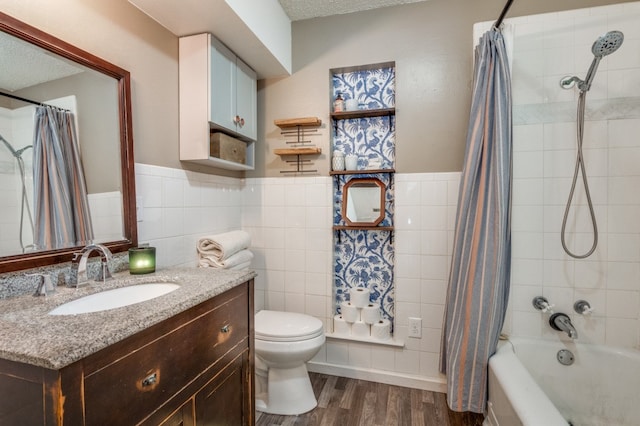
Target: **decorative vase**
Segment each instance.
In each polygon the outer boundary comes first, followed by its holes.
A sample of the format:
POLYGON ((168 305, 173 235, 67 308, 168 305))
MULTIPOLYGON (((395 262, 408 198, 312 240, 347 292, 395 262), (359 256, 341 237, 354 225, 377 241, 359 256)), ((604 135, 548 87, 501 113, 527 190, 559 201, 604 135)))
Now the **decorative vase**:
POLYGON ((357 170, 358 162, 358 156, 353 154, 350 154, 345 157, 345 166, 346 170, 357 170))
POLYGON ((332 170, 337 171, 341 171, 345 169, 345 158, 342 152, 340 151, 334 151, 332 161, 332 170))

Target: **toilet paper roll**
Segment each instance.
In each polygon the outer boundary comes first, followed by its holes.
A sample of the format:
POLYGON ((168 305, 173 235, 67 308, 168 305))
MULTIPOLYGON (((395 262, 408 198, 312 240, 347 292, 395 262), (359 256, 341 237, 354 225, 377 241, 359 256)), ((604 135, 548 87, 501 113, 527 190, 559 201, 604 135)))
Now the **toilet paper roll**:
POLYGON ((353 323, 361 319, 360 316, 360 310, 354 305, 350 302, 346 301, 341 303, 341 311, 343 319, 348 323, 353 323))
POLYGON ((346 322, 342 315, 335 315, 333 320, 334 334, 344 335, 348 335, 351 334, 351 328, 350 324, 346 322))
POLYGON ((371 327, 371 337, 378 340, 387 340, 391 338, 391 322, 387 319, 381 319, 374 323, 371 327))
POLYGON ((358 308, 362 308, 368 305, 370 301, 369 299, 370 293, 369 289, 360 287, 358 288, 354 288, 350 289, 350 302, 358 308))
POLYGON ((351 334, 356 337, 370 337, 371 330, 371 326, 367 324, 360 320, 355 322, 351 325, 351 334))
POLYGON ((380 318, 380 308, 378 304, 370 303, 368 305, 362 308, 361 313, 361 320, 366 323, 371 325, 377 322, 380 318))

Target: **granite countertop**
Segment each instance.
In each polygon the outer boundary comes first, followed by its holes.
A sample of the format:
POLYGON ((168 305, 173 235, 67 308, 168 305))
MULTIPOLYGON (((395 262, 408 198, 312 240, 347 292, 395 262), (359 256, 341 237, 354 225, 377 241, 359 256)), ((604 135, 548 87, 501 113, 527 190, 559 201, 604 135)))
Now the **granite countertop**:
POLYGON ((40 297, 22 296, 0 300, 0 358, 52 369, 59 369, 73 363, 106 347, 228 290, 247 281, 257 275, 252 271, 233 271, 204 268, 173 268, 146 275, 131 275, 127 272, 114 273, 114 279, 106 282, 93 282, 79 289, 58 287, 54 294, 40 297), (52 309, 67 302, 93 293, 140 283, 167 282, 179 284, 180 288, 172 292, 145 302, 100 312, 72 315, 47 315, 52 309))

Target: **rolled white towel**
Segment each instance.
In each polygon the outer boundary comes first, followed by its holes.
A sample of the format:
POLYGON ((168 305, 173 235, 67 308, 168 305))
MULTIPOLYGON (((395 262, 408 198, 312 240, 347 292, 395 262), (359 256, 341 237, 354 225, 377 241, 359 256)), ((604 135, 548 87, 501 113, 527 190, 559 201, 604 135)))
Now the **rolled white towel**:
POLYGON ((237 230, 225 233, 203 237, 198 240, 197 245, 197 251, 201 256, 212 257, 219 261, 229 258, 233 255, 249 247, 251 243, 251 239, 250 234, 245 231, 237 230))
POLYGON ((246 270, 250 267, 251 263, 250 260, 249 262, 245 262, 234 266, 228 269, 231 270, 246 270))
POLYGON ((209 267, 223 269, 232 269, 237 266, 245 264, 250 263, 254 256, 251 251, 244 249, 226 259, 220 260, 217 259, 213 256, 200 256, 199 263, 199 267, 209 267))

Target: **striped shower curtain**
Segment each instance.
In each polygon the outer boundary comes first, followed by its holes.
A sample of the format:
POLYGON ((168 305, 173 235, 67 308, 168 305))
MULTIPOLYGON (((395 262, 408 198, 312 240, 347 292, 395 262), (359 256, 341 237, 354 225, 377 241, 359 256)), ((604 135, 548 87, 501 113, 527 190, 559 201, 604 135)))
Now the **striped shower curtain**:
POLYGON ((512 155, 512 128, 510 74, 503 35, 499 30, 490 30, 482 36, 476 49, 472 104, 465 157, 460 185, 453 251, 441 346, 440 370, 447 375, 448 405, 454 411, 484 412, 487 395, 487 366, 489 357, 494 353, 504 320, 509 292, 511 244, 510 227, 510 206, 512 155))
POLYGON ((34 173, 34 203, 35 229, 34 243, 39 250, 49 250, 89 244, 93 239, 93 231, 89 209, 86 186, 76 135, 73 113, 50 106, 37 106, 35 120, 33 169, 34 173))

